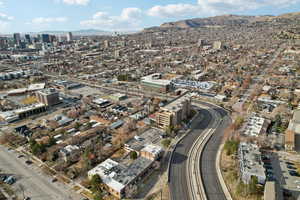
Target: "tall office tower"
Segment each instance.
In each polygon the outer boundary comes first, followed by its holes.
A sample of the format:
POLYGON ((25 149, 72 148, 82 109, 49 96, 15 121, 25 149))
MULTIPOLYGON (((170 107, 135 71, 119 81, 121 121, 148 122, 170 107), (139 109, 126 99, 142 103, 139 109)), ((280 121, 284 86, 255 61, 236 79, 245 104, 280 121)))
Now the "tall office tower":
POLYGON ((41 36, 43 44, 44 43, 50 43, 50 35, 48 34, 42 34, 41 36))
POLYGON ((68 33, 67 34, 67 41, 69 42, 73 40, 73 36, 71 32, 70 32, 68 33))
POLYGON ((21 41, 21 37, 20 33, 15 33, 13 34, 14 42, 15 44, 19 45, 21 41))
POLYGON ((25 39, 26 43, 31 44, 31 36, 29 34, 25 34, 25 39))

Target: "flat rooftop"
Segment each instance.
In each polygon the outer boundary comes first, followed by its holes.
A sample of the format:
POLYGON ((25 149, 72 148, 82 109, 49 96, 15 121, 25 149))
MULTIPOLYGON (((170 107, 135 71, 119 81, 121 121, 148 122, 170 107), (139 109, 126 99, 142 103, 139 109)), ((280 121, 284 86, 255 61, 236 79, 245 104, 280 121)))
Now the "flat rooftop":
POLYGON ((250 174, 254 174, 263 177, 265 177, 265 168, 263 167, 263 163, 261 160, 261 154, 257 145, 250 143, 240 143, 239 150, 240 159, 241 165, 241 170, 245 173, 250 174))
POLYGON ((180 97, 166 105, 162 108, 163 110, 174 111, 181 109, 182 102, 183 104, 186 101, 190 101, 190 97, 188 95, 184 95, 180 97))
POLYGON ((138 157, 132 164, 127 167, 111 159, 108 159, 101 163, 97 166, 88 172, 88 173, 90 177, 96 174, 98 174, 101 178, 104 184, 108 185, 109 187, 114 189, 114 190, 119 192, 123 189, 135 179, 146 169, 151 165, 153 161, 143 157, 138 157))
POLYGON ((125 145, 126 148, 136 151, 139 151, 148 145, 152 144, 160 146, 161 139, 161 135, 162 135, 166 134, 162 131, 158 129, 154 128, 151 128, 147 130, 140 135, 129 140, 125 145))
POLYGON ((41 90, 38 92, 44 95, 48 95, 56 93, 58 93, 55 89, 51 88, 49 88, 41 90))

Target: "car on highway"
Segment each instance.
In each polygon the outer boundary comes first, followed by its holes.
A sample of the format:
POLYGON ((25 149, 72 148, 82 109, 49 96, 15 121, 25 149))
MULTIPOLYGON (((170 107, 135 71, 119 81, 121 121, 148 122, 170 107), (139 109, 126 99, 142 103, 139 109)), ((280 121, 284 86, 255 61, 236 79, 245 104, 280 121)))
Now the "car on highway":
POLYGON ((31 200, 31 198, 30 197, 26 197, 22 200, 31 200))
POLYGON ((19 157, 17 158, 21 158, 25 156, 21 154, 17 156, 19 157))

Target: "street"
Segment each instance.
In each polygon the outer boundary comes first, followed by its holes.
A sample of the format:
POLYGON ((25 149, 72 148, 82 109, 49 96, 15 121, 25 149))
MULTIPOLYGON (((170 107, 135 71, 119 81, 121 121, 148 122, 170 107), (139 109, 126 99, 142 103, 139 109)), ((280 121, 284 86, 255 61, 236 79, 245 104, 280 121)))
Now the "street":
POLYGON ((83 196, 70 191, 67 186, 61 183, 57 182, 53 183, 51 182, 52 178, 49 176, 42 173, 41 169, 33 164, 27 166, 25 163, 26 158, 17 158, 18 154, 13 150, 7 150, 7 147, 0 146, 0 168, 4 173, 12 174, 16 177, 17 181, 13 185, 14 188, 18 190, 19 193, 22 197, 22 191, 19 190, 21 184, 24 189, 25 196, 31 198, 31 200, 80 200, 83 196))

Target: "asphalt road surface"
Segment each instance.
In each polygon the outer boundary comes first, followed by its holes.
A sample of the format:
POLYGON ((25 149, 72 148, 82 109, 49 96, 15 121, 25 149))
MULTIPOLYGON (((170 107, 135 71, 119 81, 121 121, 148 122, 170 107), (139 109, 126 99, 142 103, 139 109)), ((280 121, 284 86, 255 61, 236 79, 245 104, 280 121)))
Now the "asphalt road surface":
POLYGON ((6 147, 0 146, 0 168, 2 171, 1 173, 5 172, 6 173, 13 174, 17 179, 16 183, 12 186, 18 190, 20 183, 24 188, 25 192, 25 196, 31 198, 31 200, 78 200, 82 199, 82 196, 71 191, 63 184, 58 182, 52 183, 50 177, 42 173, 40 169, 36 166, 34 164, 30 165, 25 165, 25 158, 17 158, 17 154, 12 150, 8 151, 6 147))
POLYGON ((186 200, 189 198, 187 185, 186 168, 187 156, 190 149, 198 137, 202 134, 204 130, 208 129, 213 120, 212 116, 208 111, 204 109, 200 109, 200 115, 197 116, 191 125, 192 130, 185 138, 180 141, 175 149, 172 157, 170 163, 170 176, 169 182, 171 197, 172 200, 186 200))
POLYGON ((217 127, 212 127, 216 120, 221 121, 220 125, 219 125, 214 133, 204 148, 202 154, 199 165, 201 170, 203 183, 206 194, 208 200, 226 200, 226 199, 221 186, 219 182, 216 170, 216 158, 218 149, 222 141, 222 137, 224 129, 231 123, 231 119, 227 115, 227 114, 224 110, 201 101, 195 101, 196 103, 200 103, 207 106, 211 107, 213 109, 213 113, 220 113, 218 114, 211 114, 208 110, 202 109, 200 111, 201 115, 205 117, 203 119, 199 116, 194 120, 191 126, 192 130, 184 139, 180 141, 175 149, 172 157, 170 163, 170 176, 169 182, 171 198, 173 200, 185 200, 189 199, 187 184, 186 169, 186 162, 188 153, 192 145, 201 134, 207 129, 217 127))
POLYGON ((201 170, 203 183, 206 194, 208 200, 226 200, 224 193, 219 181, 217 174, 216 165, 215 166, 217 154, 220 144, 221 146, 223 132, 224 130, 231 122, 230 117, 226 116, 226 112, 225 112, 220 109, 216 108, 215 111, 219 113, 223 119, 221 123, 218 127, 215 132, 210 139, 203 149, 202 154, 200 161, 200 168, 201 170))

